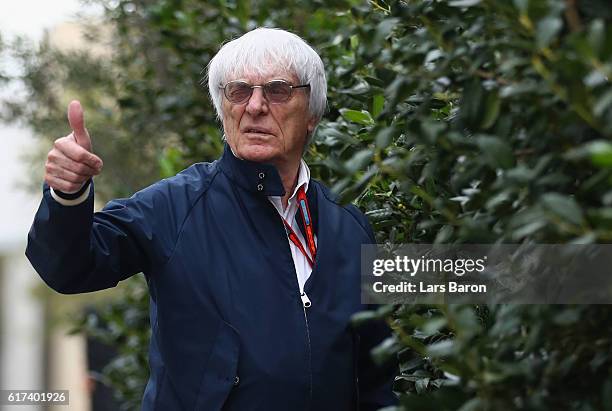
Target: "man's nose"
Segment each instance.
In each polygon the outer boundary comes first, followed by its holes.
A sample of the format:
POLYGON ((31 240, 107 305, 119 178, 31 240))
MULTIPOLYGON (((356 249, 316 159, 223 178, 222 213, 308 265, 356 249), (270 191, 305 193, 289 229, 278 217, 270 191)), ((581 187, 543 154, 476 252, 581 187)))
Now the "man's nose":
POLYGON ((268 107, 268 103, 263 93, 263 89, 260 87, 255 87, 247 103, 246 110, 249 114, 254 115, 264 114, 267 113, 268 107))

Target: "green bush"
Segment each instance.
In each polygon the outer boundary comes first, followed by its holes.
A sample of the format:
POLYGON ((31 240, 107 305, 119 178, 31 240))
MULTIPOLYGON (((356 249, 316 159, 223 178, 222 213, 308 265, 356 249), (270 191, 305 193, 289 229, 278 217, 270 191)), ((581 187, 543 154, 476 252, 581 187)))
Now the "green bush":
MULTIPOLYGON (((121 1, 106 10, 106 21, 114 30, 112 59, 101 62, 83 55, 60 53, 45 46, 37 50, 19 47, 26 71, 23 79, 32 92, 33 105, 26 111, 14 100, 4 114, 28 121, 39 133, 49 137, 63 135, 66 94, 58 98, 57 83, 84 101, 96 150, 111 161, 98 183, 103 197, 124 195, 161 176, 171 175, 190 163, 215 158, 222 148, 219 128, 205 90, 199 84, 202 69, 223 41, 262 24, 295 30, 319 50, 326 64, 329 83, 329 109, 306 156, 315 177, 332 186, 345 202, 353 201, 367 213, 380 243, 610 243, 612 237, 612 11, 606 0, 572 1, 553 0, 351 1, 143 1, 121 1)), ((382 307, 376 315, 387 319, 395 334, 372 353, 378 358, 399 354, 402 370, 395 385, 405 410, 612 410, 612 365, 607 306, 416 306, 382 307)), ((127 409, 137 408, 146 378, 146 295, 143 281, 135 279, 129 290, 137 297, 108 307, 101 312, 111 328, 101 334, 117 343, 122 354, 108 370, 127 409), (138 326, 125 326, 136 317, 138 326)), ((90 333, 97 331, 95 318, 82 322, 90 333)))

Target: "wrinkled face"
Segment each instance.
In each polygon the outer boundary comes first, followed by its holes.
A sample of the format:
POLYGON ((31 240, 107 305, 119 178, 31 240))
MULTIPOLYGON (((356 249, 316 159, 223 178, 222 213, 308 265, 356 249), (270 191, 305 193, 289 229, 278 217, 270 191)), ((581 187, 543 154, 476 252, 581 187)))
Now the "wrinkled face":
MULTIPOLYGON (((257 162, 270 163, 280 167, 299 163, 308 134, 312 132, 316 125, 316 120, 310 115, 308 107, 309 93, 307 88, 293 89, 290 99, 284 103, 276 104, 269 103, 264 96, 262 88, 255 88, 250 98, 245 103, 239 104, 230 103, 223 95, 223 127, 228 143, 234 152, 239 158, 257 162)), ((273 70, 266 75, 248 74, 239 78, 230 78, 229 81, 240 80, 253 85, 262 85, 269 81, 279 79, 287 81, 292 85, 299 85, 298 77, 281 70, 273 70)))

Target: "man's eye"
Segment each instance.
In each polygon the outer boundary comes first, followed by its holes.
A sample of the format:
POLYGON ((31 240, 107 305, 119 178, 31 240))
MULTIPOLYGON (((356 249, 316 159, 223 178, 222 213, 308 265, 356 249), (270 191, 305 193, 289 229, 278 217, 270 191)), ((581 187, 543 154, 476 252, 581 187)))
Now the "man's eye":
POLYGON ((268 93, 272 95, 278 95, 276 96, 286 95, 288 92, 289 88, 287 85, 281 84, 270 84, 268 87, 268 93))
POLYGON ((242 98, 247 96, 250 92, 250 87, 243 85, 238 85, 240 86, 235 86, 231 88, 230 87, 229 93, 232 98, 242 98))

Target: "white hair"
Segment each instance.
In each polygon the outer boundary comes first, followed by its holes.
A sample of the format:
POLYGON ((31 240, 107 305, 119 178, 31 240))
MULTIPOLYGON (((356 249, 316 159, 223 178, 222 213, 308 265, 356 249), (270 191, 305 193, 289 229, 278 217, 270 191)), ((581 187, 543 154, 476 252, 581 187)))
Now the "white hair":
POLYGON ((262 76, 268 75, 270 71, 280 69, 296 75, 301 84, 310 84, 309 112, 319 121, 323 114, 326 106, 327 86, 323 63, 316 51, 297 35, 284 30, 273 28, 257 28, 223 45, 219 51, 209 63, 207 72, 209 92, 217 113, 218 118, 222 120, 223 116, 222 105, 223 91, 219 86, 225 85, 229 81, 243 77, 247 72, 262 76))

